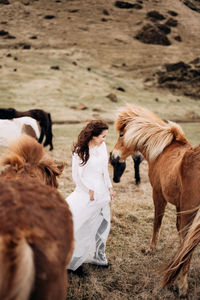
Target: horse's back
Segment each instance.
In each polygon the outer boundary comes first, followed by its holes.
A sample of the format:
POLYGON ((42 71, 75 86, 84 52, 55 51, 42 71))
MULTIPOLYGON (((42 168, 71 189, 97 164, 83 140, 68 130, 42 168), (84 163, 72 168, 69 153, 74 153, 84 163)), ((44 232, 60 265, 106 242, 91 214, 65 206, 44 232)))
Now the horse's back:
POLYGON ((16 119, 6 120, 8 119, 0 119, 0 145, 2 146, 6 146, 13 140, 19 137, 21 133, 21 129, 20 126, 18 126, 14 120, 16 119))
MULTIPOLYGON (((50 230, 54 231, 57 227, 57 235, 63 234, 62 239, 67 233, 69 224, 72 224, 70 211, 66 202, 59 192, 54 188, 43 184, 37 181, 29 179, 30 180, 24 179, 5 180, 0 176, 0 186, 1 190, 0 199, 3 201, 0 201, 0 233, 9 231, 9 227, 22 227, 27 229, 27 235, 30 228, 33 232, 41 229, 41 235, 42 233, 42 227, 45 226, 50 230), (33 229, 34 220, 38 221, 33 229), (66 218, 67 214, 70 218, 66 218), (7 217, 9 214, 9 220, 7 217)), ((52 241, 57 238, 52 236, 52 241)))
POLYGON ((34 136, 34 132, 36 138, 39 139, 40 133, 39 126, 36 120, 30 117, 20 117, 22 118, 6 119, 0 119, 0 145, 3 146, 8 146, 9 143, 16 139, 22 134, 24 133, 29 135, 34 136))
POLYGON ((200 145, 192 147, 191 147, 185 151, 182 162, 182 168, 181 168, 183 176, 186 172, 187 174, 189 173, 185 171, 188 169, 193 172, 197 172, 198 175, 200 171, 200 145))
POLYGON ((190 204, 190 208, 200 205, 200 146, 196 146, 194 147, 190 147, 185 153, 183 157, 180 170, 180 174, 183 190, 183 196, 186 200, 187 198, 186 204, 190 204))

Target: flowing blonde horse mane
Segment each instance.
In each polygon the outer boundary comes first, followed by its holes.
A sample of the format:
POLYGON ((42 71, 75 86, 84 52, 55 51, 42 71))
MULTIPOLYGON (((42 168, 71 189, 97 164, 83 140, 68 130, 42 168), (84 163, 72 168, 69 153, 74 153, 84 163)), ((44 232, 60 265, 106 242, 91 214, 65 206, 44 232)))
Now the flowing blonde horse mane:
POLYGON ((173 122, 168 121, 168 123, 164 122, 159 118, 152 112, 144 108, 130 104, 121 110, 120 110, 116 120, 115 126, 118 132, 124 132, 124 142, 127 147, 132 147, 134 151, 138 150, 145 153, 146 158, 152 161, 156 159, 160 155, 164 149, 174 141, 178 141, 184 143, 188 143, 188 142, 181 127, 177 124, 173 122))

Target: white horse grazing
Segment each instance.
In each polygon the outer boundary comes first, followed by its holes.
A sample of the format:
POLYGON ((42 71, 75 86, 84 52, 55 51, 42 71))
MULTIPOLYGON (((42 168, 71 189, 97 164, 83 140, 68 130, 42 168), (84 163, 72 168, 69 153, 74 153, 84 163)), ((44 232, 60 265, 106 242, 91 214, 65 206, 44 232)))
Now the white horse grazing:
POLYGON ((8 144, 20 136, 20 135, 25 134, 29 135, 37 139, 38 140, 40 136, 40 127, 38 122, 34 119, 30 117, 20 117, 22 118, 6 119, 0 119, 0 146, 8 146, 8 144))

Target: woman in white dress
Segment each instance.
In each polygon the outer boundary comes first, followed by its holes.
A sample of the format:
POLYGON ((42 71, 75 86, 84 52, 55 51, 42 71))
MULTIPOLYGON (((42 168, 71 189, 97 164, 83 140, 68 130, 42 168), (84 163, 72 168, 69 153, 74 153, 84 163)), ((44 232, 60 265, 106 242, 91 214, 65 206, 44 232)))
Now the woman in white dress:
POLYGON ((76 144, 74 145, 72 159, 72 178, 76 185, 75 190, 66 199, 70 207, 73 216, 74 226, 75 247, 71 261, 68 268, 73 271, 77 270, 83 263, 90 263, 102 266, 108 266, 108 262, 106 258, 105 251, 107 238, 110 230, 110 207, 109 203, 113 196, 113 190, 108 171, 108 156, 105 141, 108 130, 108 125, 103 121, 99 120, 89 122, 86 126, 80 133, 76 144))

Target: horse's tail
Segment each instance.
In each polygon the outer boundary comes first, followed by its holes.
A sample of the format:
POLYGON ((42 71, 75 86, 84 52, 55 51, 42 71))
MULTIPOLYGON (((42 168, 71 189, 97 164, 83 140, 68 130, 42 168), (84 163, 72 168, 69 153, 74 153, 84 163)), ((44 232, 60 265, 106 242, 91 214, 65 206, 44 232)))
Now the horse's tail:
POLYGON ((0 237, 0 299, 9 300, 13 299, 18 300, 25 300, 29 299, 30 294, 33 287, 35 274, 34 261, 33 252, 31 248, 27 242, 25 238, 21 238, 15 239, 8 237, 0 237))
POLYGON ((51 114, 49 113, 48 112, 48 118, 51 125, 52 123, 51 114))
POLYGON ((194 219, 192 224, 189 229, 187 234, 182 244, 177 252, 174 257, 169 264, 163 271, 164 276, 162 282, 162 287, 166 286, 173 282, 176 278, 180 272, 183 267, 189 262, 194 250, 200 241, 200 209, 199 209, 194 219))

